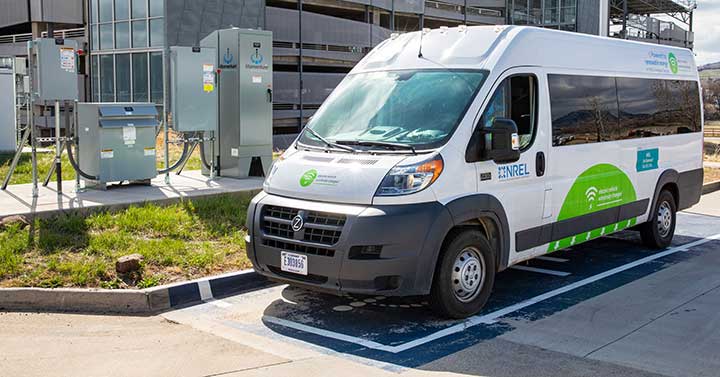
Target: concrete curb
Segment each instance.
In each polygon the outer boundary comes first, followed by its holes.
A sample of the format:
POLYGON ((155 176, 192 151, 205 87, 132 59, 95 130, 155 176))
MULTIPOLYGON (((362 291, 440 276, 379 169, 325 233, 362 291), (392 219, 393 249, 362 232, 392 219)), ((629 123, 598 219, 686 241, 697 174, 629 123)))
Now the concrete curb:
POLYGON ((263 288, 271 284, 268 280, 251 270, 237 272, 140 290, 71 289, 17 288, 0 289, 0 310, 15 311, 70 312, 75 313, 98 314, 150 315, 176 308, 194 305, 210 300, 263 288))
POLYGON ((705 184, 704 184, 702 189, 702 193, 703 195, 715 192, 720 190, 720 180, 709 183, 705 184))

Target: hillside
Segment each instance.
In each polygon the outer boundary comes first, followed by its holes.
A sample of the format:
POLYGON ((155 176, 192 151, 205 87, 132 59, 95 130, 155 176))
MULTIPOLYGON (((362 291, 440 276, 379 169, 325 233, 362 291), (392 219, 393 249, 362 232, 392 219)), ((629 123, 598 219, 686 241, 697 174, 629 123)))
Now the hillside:
POLYGON ((712 63, 708 64, 698 67, 699 72, 701 79, 720 79, 720 62, 715 62, 717 63, 712 63))

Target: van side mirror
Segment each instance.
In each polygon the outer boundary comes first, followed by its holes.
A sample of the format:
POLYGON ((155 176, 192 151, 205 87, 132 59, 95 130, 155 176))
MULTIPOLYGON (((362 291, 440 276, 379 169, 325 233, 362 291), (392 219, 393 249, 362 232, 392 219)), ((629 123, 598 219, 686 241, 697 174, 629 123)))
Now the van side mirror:
POLYGON ((520 156, 520 144, 517 125, 513 120, 505 118, 498 118, 494 120, 492 127, 488 128, 482 128, 478 127, 471 140, 471 144, 466 154, 466 160, 469 162, 493 160, 497 163, 510 163, 519 160, 520 156))

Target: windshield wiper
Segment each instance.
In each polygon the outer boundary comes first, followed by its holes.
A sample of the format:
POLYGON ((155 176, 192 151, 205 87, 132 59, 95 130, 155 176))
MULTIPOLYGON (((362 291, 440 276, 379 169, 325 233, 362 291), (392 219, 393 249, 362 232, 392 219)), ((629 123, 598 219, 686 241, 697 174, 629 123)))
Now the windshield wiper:
POLYGON ((340 145, 345 145, 368 146, 376 146, 383 147, 388 149, 397 150, 410 150, 414 155, 418 154, 414 146, 405 144, 388 142, 378 141, 351 140, 337 140, 336 143, 340 145))
POLYGON ((334 148, 344 150, 352 153, 357 152, 356 150, 348 146, 342 145, 338 143, 334 143, 329 141, 317 133, 317 132, 306 126, 303 132, 307 131, 318 139, 328 147, 330 148, 334 148))

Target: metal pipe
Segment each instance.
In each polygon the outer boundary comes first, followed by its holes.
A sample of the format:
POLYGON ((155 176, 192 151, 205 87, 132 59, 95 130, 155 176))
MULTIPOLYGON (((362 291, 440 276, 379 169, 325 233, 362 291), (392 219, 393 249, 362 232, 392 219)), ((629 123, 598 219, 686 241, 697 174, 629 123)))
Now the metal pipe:
POLYGON ((303 59, 304 61, 303 50, 302 22, 303 14, 303 0, 298 0, 299 26, 298 34, 299 46, 299 102, 300 111, 299 122, 299 131, 303 129, 304 111, 304 103, 303 96, 304 98, 303 69, 303 59))
MULTIPOLYGON (((169 42, 167 39, 164 44, 162 55, 163 65, 163 113, 164 119, 163 123, 164 141, 164 165, 165 169, 168 169, 170 164, 169 159, 169 130, 168 126, 169 114, 168 108, 169 102, 168 98, 169 92, 169 74, 167 69, 170 65, 169 58, 169 42)), ((163 0, 163 5, 164 19, 167 20, 168 0, 163 0)), ((169 185, 170 183, 170 171, 168 170, 165 175, 165 183, 169 185)), ((164 26, 164 35, 168 36, 168 22, 163 22, 164 26)))
POLYGON ((3 182, 1 189, 6 190, 12 176, 21 156, 22 156, 22 151, 31 133, 30 128, 26 126, 21 139, 20 143, 19 143, 14 157, 11 164, 8 172, 3 182))
POLYGON ((56 100, 54 104, 55 119, 55 143, 56 149, 55 164, 55 168, 57 183, 57 194, 60 195, 62 194, 62 169, 61 165, 62 145, 60 133, 60 101, 56 100))
POLYGON ((37 152, 37 138, 34 119, 35 104, 34 97, 35 83, 34 85, 35 75, 34 59, 33 55, 34 41, 28 42, 28 66, 29 68, 28 73, 30 77, 30 91, 28 105, 30 109, 29 126, 31 130, 31 150, 32 172, 32 181, 33 185, 32 190, 32 197, 35 198, 39 197, 38 183, 37 152))

